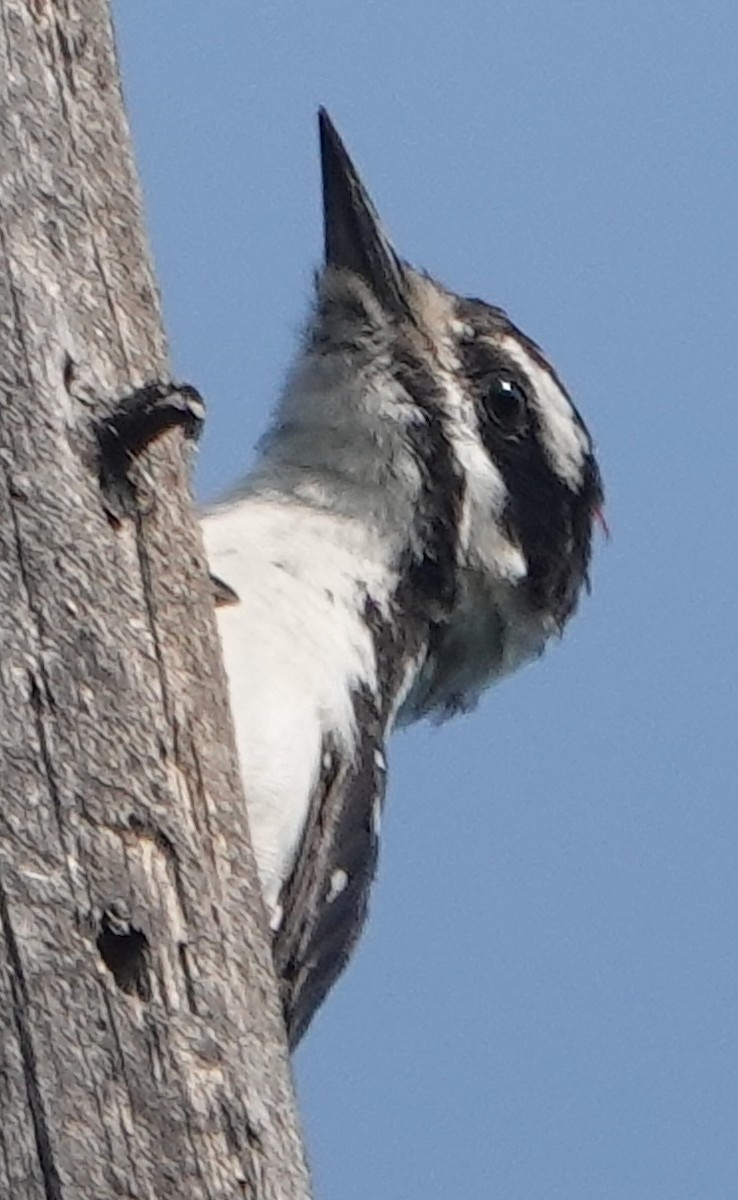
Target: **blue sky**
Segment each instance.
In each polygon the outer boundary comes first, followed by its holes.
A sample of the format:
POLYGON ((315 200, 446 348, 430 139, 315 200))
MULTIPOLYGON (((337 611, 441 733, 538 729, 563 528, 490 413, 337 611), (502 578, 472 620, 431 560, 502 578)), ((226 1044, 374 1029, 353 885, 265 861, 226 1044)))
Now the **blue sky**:
POLYGON ((319 1200, 444 1200, 459 1196, 533 1200, 733 1200, 738 1194, 738 902, 736 567, 738 404, 735 379, 738 176, 736 157, 738 9, 733 0, 472 0, 465 4, 268 0, 160 0, 155 4, 115 3, 124 77, 176 373, 204 391, 210 417, 199 465, 198 494, 209 499, 244 470, 280 385, 305 314, 321 243, 315 108, 323 102, 335 117, 401 253, 454 288, 499 303, 547 349, 597 437, 607 488, 611 541, 597 546, 593 590, 561 646, 488 696, 474 715, 441 728, 413 728, 395 741, 381 863, 369 927, 350 968, 322 1011, 295 1062, 301 1105, 319 1200))

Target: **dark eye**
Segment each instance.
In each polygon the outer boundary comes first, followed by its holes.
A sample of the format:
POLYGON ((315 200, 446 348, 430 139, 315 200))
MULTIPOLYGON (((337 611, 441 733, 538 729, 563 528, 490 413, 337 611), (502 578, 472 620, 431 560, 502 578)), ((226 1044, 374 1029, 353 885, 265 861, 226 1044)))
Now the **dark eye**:
POLYGON ((516 381, 497 376, 489 384, 486 396, 486 406, 489 413, 505 434, 512 435, 521 433, 527 425, 527 405, 525 391, 516 381))

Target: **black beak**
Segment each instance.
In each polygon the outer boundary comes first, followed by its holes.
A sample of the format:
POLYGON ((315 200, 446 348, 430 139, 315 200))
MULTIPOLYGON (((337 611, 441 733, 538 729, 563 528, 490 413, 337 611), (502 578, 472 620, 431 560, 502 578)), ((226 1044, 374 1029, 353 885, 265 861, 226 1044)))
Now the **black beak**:
POLYGON ((400 318, 412 317, 408 301, 405 269, 382 229, 378 216, 340 137, 325 109, 321 107, 318 112, 323 189, 325 256, 326 266, 350 271, 357 275, 367 284, 386 311, 400 318))

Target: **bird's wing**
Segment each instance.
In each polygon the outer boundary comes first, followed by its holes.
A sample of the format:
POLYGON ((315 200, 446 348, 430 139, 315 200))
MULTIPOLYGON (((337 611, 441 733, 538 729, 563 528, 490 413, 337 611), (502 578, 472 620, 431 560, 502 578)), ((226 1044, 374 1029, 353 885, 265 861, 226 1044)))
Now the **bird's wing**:
POLYGON ((345 966, 362 929, 367 913, 368 897, 377 862, 379 824, 384 797, 386 768, 383 744, 383 723, 371 694, 361 692, 355 698, 358 743, 350 760, 346 753, 326 743, 323 750, 321 778, 312 797, 308 819, 294 869, 280 894, 281 923, 274 936, 274 962, 281 983, 284 1012, 290 1046, 296 1046, 326 995, 345 966))

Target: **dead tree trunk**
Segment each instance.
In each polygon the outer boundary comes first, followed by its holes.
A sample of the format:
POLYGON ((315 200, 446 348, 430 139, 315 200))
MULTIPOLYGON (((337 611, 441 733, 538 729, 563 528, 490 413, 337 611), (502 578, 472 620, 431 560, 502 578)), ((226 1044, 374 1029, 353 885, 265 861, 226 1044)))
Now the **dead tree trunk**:
POLYGON ((137 468, 144 498, 137 517, 110 523, 100 490, 96 422, 109 411, 108 402, 150 379, 167 381, 169 369, 105 0, 0 0, 0 1199, 5 1200, 305 1198, 308 1192, 276 987, 254 872, 200 538, 189 501, 186 440, 181 431, 167 433, 144 453, 137 468))

